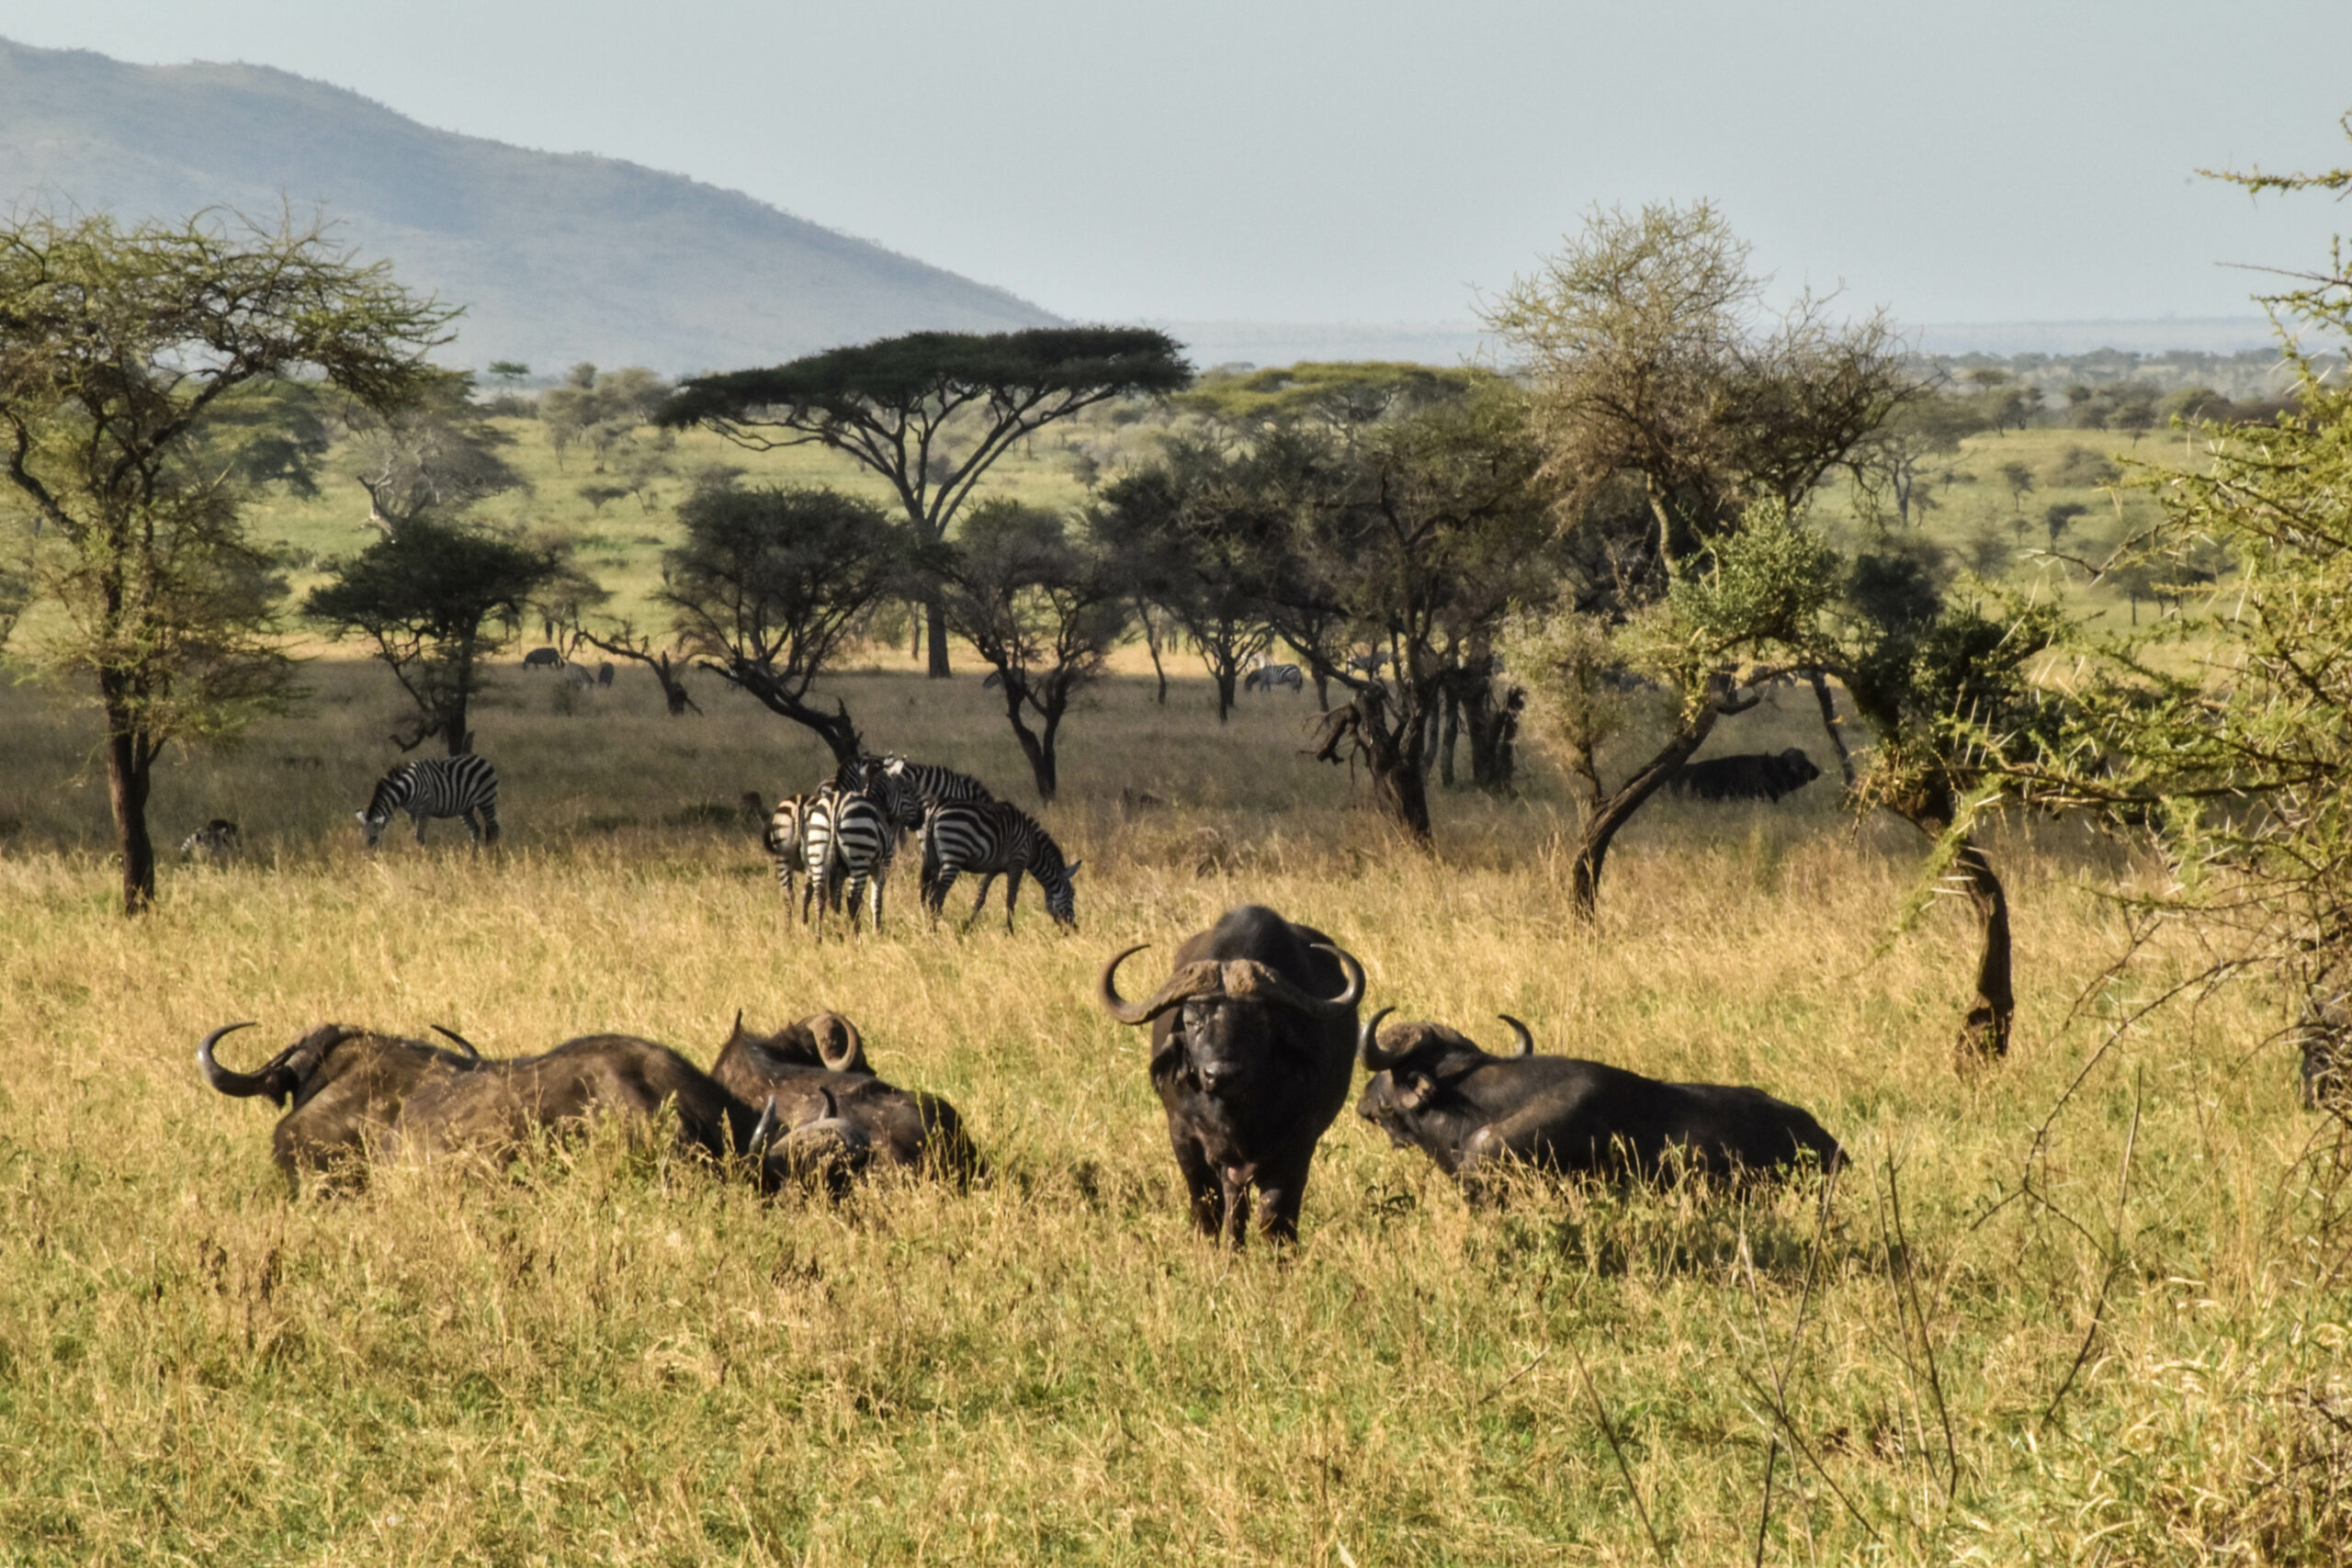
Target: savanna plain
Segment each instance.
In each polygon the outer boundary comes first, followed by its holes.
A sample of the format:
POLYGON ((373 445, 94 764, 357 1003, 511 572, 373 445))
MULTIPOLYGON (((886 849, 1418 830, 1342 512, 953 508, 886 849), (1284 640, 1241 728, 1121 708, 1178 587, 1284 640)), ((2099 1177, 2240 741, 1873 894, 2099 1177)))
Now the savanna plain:
MULTIPOLYGON (((0 690, 0 1562, 2335 1562, 2352 1559, 2352 1295, 2322 1119, 2301 1109, 2277 1001, 2251 988, 2117 1022, 2200 963, 2188 932, 2165 935, 2128 971, 2115 894, 2157 874, 2123 845, 2046 818, 2012 821, 1994 848, 2016 907, 2019 1013, 2013 1055, 1963 1075, 1951 1050, 1973 953, 1964 909, 1897 923, 1926 848, 1907 827, 1850 817, 1826 778, 1777 806, 1657 803, 1619 840, 1593 925, 1566 910, 1571 795, 1531 739, 1514 797, 1442 792, 1434 856, 1410 850, 1363 807, 1348 773, 1301 755, 1313 694, 1254 695, 1222 727, 1205 682, 1180 676, 1163 707, 1134 648, 1065 729, 1062 796, 1039 815, 1077 859, 1080 934, 1057 932, 1029 893, 1018 929, 926 927, 902 863, 879 935, 815 942, 788 920, 740 796, 806 787, 824 771, 818 747, 715 680, 693 677, 703 716, 671 719, 643 671, 584 694, 505 661, 479 713, 480 747, 501 769, 504 844, 478 858, 451 821, 365 853, 352 815, 386 763, 398 693, 377 665, 322 658, 297 712, 162 769, 153 820, 168 842, 216 814, 243 824, 248 853, 229 867, 169 865, 153 914, 121 919, 90 713, 39 681, 0 690), (1140 1038, 1087 1000, 1104 958, 1146 941, 1145 970, 1227 907, 1254 900, 1325 928, 1364 962, 1368 1000, 1498 1042, 1498 1011, 1528 1020, 1540 1047, 1672 1077, 1754 1083, 1815 1111, 1852 1156, 1840 1177, 1735 1193, 1531 1183, 1486 1208, 1349 1112, 1320 1145, 1296 1248, 1224 1252, 1191 1235, 1140 1038), (445 1023, 501 1055, 606 1029, 662 1039, 707 1066, 738 1010, 764 1029, 823 1007, 855 1019, 882 1076, 953 1100, 990 1166, 974 1189, 877 1182, 840 1201, 751 1189, 610 1131, 500 1167, 390 1168, 349 1197, 291 1199, 269 1157, 267 1105, 212 1094, 190 1060, 204 1030, 257 1019, 221 1048, 240 1065, 330 1019, 415 1036, 445 1023)), ((1027 806, 1026 771, 976 670, 936 682, 878 645, 831 682, 875 744, 974 773, 1027 806)), ((1802 688, 1724 724, 1708 750, 1826 750, 1802 688)), ((569 520, 586 554, 658 545, 667 520, 616 507, 569 520)))

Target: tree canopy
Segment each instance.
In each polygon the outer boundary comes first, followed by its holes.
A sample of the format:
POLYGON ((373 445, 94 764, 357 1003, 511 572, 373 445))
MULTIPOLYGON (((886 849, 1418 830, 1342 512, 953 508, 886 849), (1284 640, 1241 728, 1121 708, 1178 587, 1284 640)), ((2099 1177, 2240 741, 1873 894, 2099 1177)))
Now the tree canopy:
POLYGON ((287 664, 270 637, 270 614, 282 591, 238 519, 244 477, 232 435, 240 392, 293 377, 321 377, 366 408, 389 409, 413 401, 432 377, 424 355, 443 341, 453 312, 399 288, 384 265, 357 264, 316 228, 266 228, 216 211, 176 223, 122 224, 106 215, 67 220, 36 213, 0 229, 0 468, 35 534, 34 581, 62 613, 40 653, 56 667, 91 679, 104 719, 107 778, 121 852, 125 911, 141 910, 154 897, 154 858, 145 817, 153 763, 172 738, 220 738, 286 694, 287 664))
MULTIPOLYGON (((890 483, 916 540, 937 545, 987 470, 1012 444, 1046 424, 1112 398, 1171 393, 1190 384, 1193 371, 1173 339, 1149 329, 1097 326, 1035 329, 993 334, 923 332, 826 351, 777 367, 690 378, 658 410, 657 422, 669 428, 702 423, 753 449, 817 442, 849 456, 890 483)), ((942 613, 934 594, 930 602, 931 673, 948 673, 942 613)))

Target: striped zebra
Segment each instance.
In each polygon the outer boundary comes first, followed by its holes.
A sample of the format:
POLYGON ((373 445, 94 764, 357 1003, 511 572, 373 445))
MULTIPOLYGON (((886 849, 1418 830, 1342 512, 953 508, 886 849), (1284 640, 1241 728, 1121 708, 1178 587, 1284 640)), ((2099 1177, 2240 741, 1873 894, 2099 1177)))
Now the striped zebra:
POLYGON ((1298 665, 1292 663, 1267 663, 1252 669, 1244 676, 1243 690, 1263 689, 1269 692, 1286 685, 1295 692, 1303 692, 1304 677, 1298 665))
POLYGON ((871 794, 828 785, 811 800, 800 815, 803 863, 808 880, 803 894, 804 921, 810 897, 816 898, 818 929, 820 934, 826 908, 838 908, 845 896, 853 930, 857 927, 859 893, 869 895, 871 926, 878 932, 882 908, 883 890, 896 850, 898 829, 887 805, 871 794))
POLYGON ((1005 912, 1008 933, 1013 930, 1013 911, 1023 873, 1036 878, 1049 914, 1057 923, 1076 931, 1073 879, 1080 863, 1065 863, 1061 849, 1038 823, 1009 802, 945 802, 928 815, 923 832, 922 898, 934 922, 957 875, 967 871, 981 876, 978 896, 964 926, 968 930, 978 915, 997 875, 1006 875, 1005 912))
POLYGON ((377 784, 368 807, 357 814, 368 848, 376 848, 395 810, 405 810, 413 819, 417 841, 422 844, 426 818, 458 817, 464 821, 477 847, 496 842, 501 833, 496 810, 497 778, 493 767, 484 759, 471 753, 439 759, 424 759, 398 764, 377 784))
MULTIPOLYGON (((805 852, 804 834, 806 814, 818 796, 806 793, 783 797, 770 815, 763 833, 763 844, 773 860, 781 893, 789 910, 795 875, 803 868, 805 852)), ((804 899, 803 920, 807 918, 804 899)))
POLYGON ((887 754, 878 759, 883 774, 899 784, 900 792, 900 822, 910 831, 920 830, 924 815, 946 802, 992 801, 994 795, 976 779, 938 765, 917 762, 898 754, 887 754), (913 821, 905 816, 904 801, 910 796, 914 803, 913 821))

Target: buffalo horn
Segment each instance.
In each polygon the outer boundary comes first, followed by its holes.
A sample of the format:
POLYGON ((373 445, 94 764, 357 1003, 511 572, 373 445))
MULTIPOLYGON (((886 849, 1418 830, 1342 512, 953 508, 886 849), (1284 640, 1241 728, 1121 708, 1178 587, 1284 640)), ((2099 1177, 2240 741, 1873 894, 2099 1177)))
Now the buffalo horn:
POLYGON ((1316 944, 1316 949, 1331 954, 1348 977, 1340 994, 1331 998, 1317 998, 1303 990, 1277 971, 1255 960, 1230 960, 1223 965, 1223 985, 1227 995, 1260 995, 1268 999, 1316 1016, 1336 1016, 1351 1011, 1363 994, 1364 974, 1356 961, 1342 950, 1327 944, 1316 944))
POLYGON ((1096 993, 1097 1002, 1120 1023, 1137 1027, 1151 1021, 1154 1013, 1150 1003, 1130 1004, 1121 997, 1115 987, 1115 972, 1125 958, 1144 950, 1150 944, 1137 944, 1121 952, 1109 962, 1099 976, 1096 993))
POLYGON ((220 1027, 208 1033, 200 1042, 197 1055, 198 1063, 210 1087, 226 1095, 243 1097, 276 1093, 272 1074, 266 1072, 254 1074, 240 1073, 221 1066, 214 1057, 214 1046, 226 1034, 254 1025, 254 1020, 220 1027))
POLYGON ((1498 1018, 1511 1028, 1518 1039, 1520 1048, 1511 1055, 1515 1057, 1526 1057, 1535 1054, 1535 1045, 1527 1025, 1510 1015, 1498 1014, 1498 1018))
POLYGON ((821 1065, 830 1071, 847 1073, 867 1070, 863 1053, 862 1035, 854 1023, 841 1015, 828 1012, 816 1015, 804 1021, 815 1038, 821 1065))
POLYGON ((445 1026, 435 1024, 431 1027, 458 1046, 469 1057, 476 1061, 482 1060, 481 1053, 466 1038, 455 1031, 445 1026))
POLYGON ((1400 1058, 1400 1054, 1388 1053, 1377 1044, 1377 1032, 1382 1021, 1396 1010, 1390 1007, 1381 1009, 1363 1023, 1359 1032, 1357 1048, 1359 1058, 1369 1072, 1377 1073, 1394 1066, 1400 1058))
POLYGON ((775 1097, 771 1095, 767 1100, 763 1110, 751 1133, 746 1152, 754 1158, 763 1156, 775 1137, 780 1126, 775 1097))

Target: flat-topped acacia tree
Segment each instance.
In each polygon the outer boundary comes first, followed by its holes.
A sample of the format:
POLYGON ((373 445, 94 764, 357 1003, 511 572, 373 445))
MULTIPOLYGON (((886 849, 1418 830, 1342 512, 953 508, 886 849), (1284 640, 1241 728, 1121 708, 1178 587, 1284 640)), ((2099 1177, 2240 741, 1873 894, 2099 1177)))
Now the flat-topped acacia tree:
MULTIPOLYGON (((656 413, 656 423, 672 428, 703 424, 751 450, 814 444, 842 451, 891 484, 919 545, 937 545, 987 469, 1015 442, 1057 421, 1114 397, 1171 393, 1191 385, 1193 374, 1178 344, 1163 333, 1136 327, 1035 328, 988 334, 926 331, 827 351, 770 368, 743 370, 687 379, 656 413)), ((944 610, 935 592, 926 600, 930 675, 949 675, 944 610)))

